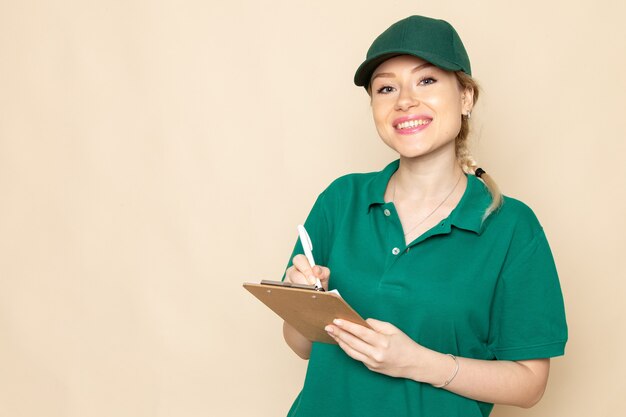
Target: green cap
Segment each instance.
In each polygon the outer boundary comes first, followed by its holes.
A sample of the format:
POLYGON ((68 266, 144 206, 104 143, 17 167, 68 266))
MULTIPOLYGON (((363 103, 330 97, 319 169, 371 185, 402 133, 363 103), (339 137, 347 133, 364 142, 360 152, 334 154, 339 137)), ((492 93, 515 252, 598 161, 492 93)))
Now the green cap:
POLYGON ((469 58, 462 42, 455 29, 446 21, 415 15, 404 19, 392 25, 374 40, 367 53, 365 61, 360 65, 355 74, 354 81, 357 86, 368 87, 372 74, 381 63, 390 58, 401 55, 412 55, 425 60, 445 70, 454 71, 460 70, 471 76, 471 68, 469 58))

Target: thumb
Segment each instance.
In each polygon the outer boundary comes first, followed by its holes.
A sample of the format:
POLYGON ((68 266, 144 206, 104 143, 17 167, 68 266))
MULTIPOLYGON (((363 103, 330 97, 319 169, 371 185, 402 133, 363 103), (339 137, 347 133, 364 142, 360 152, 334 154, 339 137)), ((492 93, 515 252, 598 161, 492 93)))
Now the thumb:
POLYGON ((380 333, 385 334, 391 334, 396 332, 397 331, 397 327, 396 327, 390 323, 377 320, 375 319, 369 318, 365 320, 372 328, 374 330, 380 333))
POLYGON ((330 274, 330 269, 322 266, 317 265, 313 267, 313 273, 315 277, 319 278, 321 282, 326 282, 329 280, 330 274))

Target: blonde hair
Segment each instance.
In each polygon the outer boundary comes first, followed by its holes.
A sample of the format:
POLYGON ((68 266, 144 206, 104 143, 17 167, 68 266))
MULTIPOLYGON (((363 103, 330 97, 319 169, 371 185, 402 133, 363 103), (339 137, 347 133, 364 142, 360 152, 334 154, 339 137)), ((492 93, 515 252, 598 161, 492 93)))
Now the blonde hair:
MULTIPOLYGON (((468 137, 470 132, 469 117, 463 116, 460 130, 455 140, 455 147, 457 160, 465 173, 476 175, 477 168, 479 168, 469 149, 468 142, 468 137)), ((486 186, 492 198, 491 204, 487 208, 483 216, 483 221, 503 204, 503 198, 501 193, 497 184, 491 176, 484 171, 480 177, 486 186)), ((465 90, 468 89, 472 91, 473 95, 473 105, 477 102, 479 94, 479 87, 476 81, 470 76, 461 71, 457 71, 455 74, 461 88, 465 90)))

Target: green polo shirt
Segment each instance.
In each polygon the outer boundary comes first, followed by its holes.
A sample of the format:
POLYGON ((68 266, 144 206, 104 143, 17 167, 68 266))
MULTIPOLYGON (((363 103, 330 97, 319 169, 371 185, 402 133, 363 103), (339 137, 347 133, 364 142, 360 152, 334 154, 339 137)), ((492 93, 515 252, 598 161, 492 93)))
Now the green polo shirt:
MULTIPOLYGON (((482 223, 482 215, 491 201, 487 189, 479 179, 469 175, 466 190, 458 205, 447 218, 409 244, 405 245, 402 227, 393 203, 386 203, 383 198, 387 183, 400 164, 396 160, 380 172, 348 175, 335 180, 318 198, 305 224, 313 243, 316 262, 331 269, 329 287, 338 289, 345 300, 362 316, 392 323, 421 345, 439 352, 486 360, 522 360, 558 356, 564 353, 567 331, 562 295, 552 255, 542 228, 531 209, 519 201, 506 197, 502 207, 482 223)), ((493 406, 412 380, 386 376, 369 370, 361 363, 350 358, 336 345, 314 343, 303 388, 289 412, 289 417, 388 417, 471 417, 488 416, 493 406)), ((294 255, 303 252, 299 243, 295 246, 294 255)))

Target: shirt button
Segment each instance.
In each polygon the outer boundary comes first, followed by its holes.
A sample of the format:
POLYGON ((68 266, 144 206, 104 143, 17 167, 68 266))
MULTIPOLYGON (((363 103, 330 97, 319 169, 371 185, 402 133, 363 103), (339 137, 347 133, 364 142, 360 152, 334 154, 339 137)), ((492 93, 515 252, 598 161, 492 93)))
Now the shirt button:
POLYGON ((398 255, 400 253, 400 249, 396 247, 392 249, 392 254, 394 255, 398 255))
POLYGON ((406 254, 407 253, 410 251, 410 247, 409 246, 406 250, 406 254))
POLYGON ((388 215, 389 217, 391 213, 389 209, 385 209, 384 211, 384 215, 388 217, 388 215))

